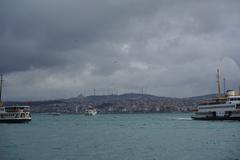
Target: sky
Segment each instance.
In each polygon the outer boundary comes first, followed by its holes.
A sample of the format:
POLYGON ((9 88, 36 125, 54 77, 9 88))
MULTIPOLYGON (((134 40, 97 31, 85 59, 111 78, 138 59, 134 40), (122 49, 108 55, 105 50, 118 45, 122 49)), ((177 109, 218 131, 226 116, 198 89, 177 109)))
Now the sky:
POLYGON ((80 94, 86 95, 93 94, 94 87, 97 95, 104 94, 119 94, 127 92, 132 92, 152 94, 160 96, 179 97, 188 97, 216 93, 216 69, 220 68, 221 80, 226 77, 226 89, 237 89, 240 81, 240 0, 234 0, 116 0, 10 0, 0 0, 0 72, 4 74, 3 99, 8 100, 36 100, 53 99, 74 97, 80 94))

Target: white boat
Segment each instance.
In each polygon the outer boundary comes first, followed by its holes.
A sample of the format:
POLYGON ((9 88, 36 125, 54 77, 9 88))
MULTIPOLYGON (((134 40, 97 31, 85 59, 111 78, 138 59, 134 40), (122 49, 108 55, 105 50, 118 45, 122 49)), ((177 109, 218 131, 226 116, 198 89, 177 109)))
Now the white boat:
MULTIPOLYGON (((219 92, 217 97, 215 98, 204 101, 198 104, 197 108, 194 112, 192 116, 192 119, 197 120, 240 120, 240 90, 239 88, 239 93, 237 94, 232 90, 228 90, 223 97, 220 93, 220 89, 219 80, 218 81, 218 90, 219 92)), ((219 70, 218 72, 218 79, 219 77, 219 70)))
POLYGON ((207 101, 199 104, 196 111, 195 111, 193 116, 192 114, 192 118, 196 120, 240 120, 240 96, 232 95, 234 96, 228 96, 225 98, 218 98, 210 100, 207 101))
POLYGON ((3 107, 0 107, 0 123, 20 123, 32 121, 31 120, 30 107, 28 106, 7 106, 3 107))
POLYGON ((86 109, 84 114, 88 116, 95 116, 97 114, 97 110, 95 108, 89 107, 90 108, 86 109))
POLYGON ((3 77, 1 73, 0 88, 0 123, 20 123, 27 122, 31 121, 30 106, 3 106, 2 97, 2 87, 3 77))

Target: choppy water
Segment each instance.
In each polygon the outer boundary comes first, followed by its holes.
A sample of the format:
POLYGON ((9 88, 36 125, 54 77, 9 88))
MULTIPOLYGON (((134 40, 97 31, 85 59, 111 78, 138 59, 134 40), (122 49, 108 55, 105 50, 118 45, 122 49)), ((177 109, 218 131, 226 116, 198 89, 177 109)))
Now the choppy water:
POLYGON ((27 124, 0 124, 0 160, 240 160, 240 121, 215 121, 211 122, 207 121, 194 121, 189 118, 191 114, 120 114, 98 115, 94 117, 89 117, 81 115, 67 115, 55 116, 39 114, 32 114, 33 121, 27 124))

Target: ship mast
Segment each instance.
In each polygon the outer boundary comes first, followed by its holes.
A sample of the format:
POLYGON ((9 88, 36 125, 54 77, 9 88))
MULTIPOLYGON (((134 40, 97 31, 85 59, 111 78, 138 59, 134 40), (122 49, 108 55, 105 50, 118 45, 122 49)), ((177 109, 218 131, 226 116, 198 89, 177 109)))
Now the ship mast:
POLYGON ((1 108, 3 104, 2 103, 2 90, 3 78, 3 74, 1 74, 0 85, 0 106, 1 108))
POLYGON ((240 83, 239 81, 238 93, 239 97, 240 95, 240 83))
POLYGON ((223 92, 225 95, 226 91, 226 78, 223 78, 223 92))
POLYGON ((222 96, 221 95, 221 91, 220 82, 220 78, 219 69, 217 69, 217 83, 218 93, 218 97, 222 96))

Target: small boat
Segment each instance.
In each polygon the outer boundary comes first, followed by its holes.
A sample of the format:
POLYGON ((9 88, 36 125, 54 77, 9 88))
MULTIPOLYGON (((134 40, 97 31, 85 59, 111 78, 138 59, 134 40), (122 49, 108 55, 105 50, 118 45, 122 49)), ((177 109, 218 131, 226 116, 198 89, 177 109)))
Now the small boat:
POLYGON ((95 116, 97 114, 97 110, 96 109, 92 107, 89 107, 85 110, 84 115, 89 116, 95 116))
POLYGON ((30 106, 3 106, 2 97, 2 88, 3 76, 1 73, 0 88, 0 123, 20 123, 27 122, 31 121, 30 106))
POLYGON ((219 74, 219 70, 218 72, 218 96, 215 98, 209 99, 199 103, 197 106, 197 109, 193 111, 193 115, 191 117, 192 119, 197 120, 240 120, 240 87, 239 89, 239 93, 237 94, 236 95, 235 91, 231 90, 226 91, 225 95, 221 95, 220 93, 219 74))

